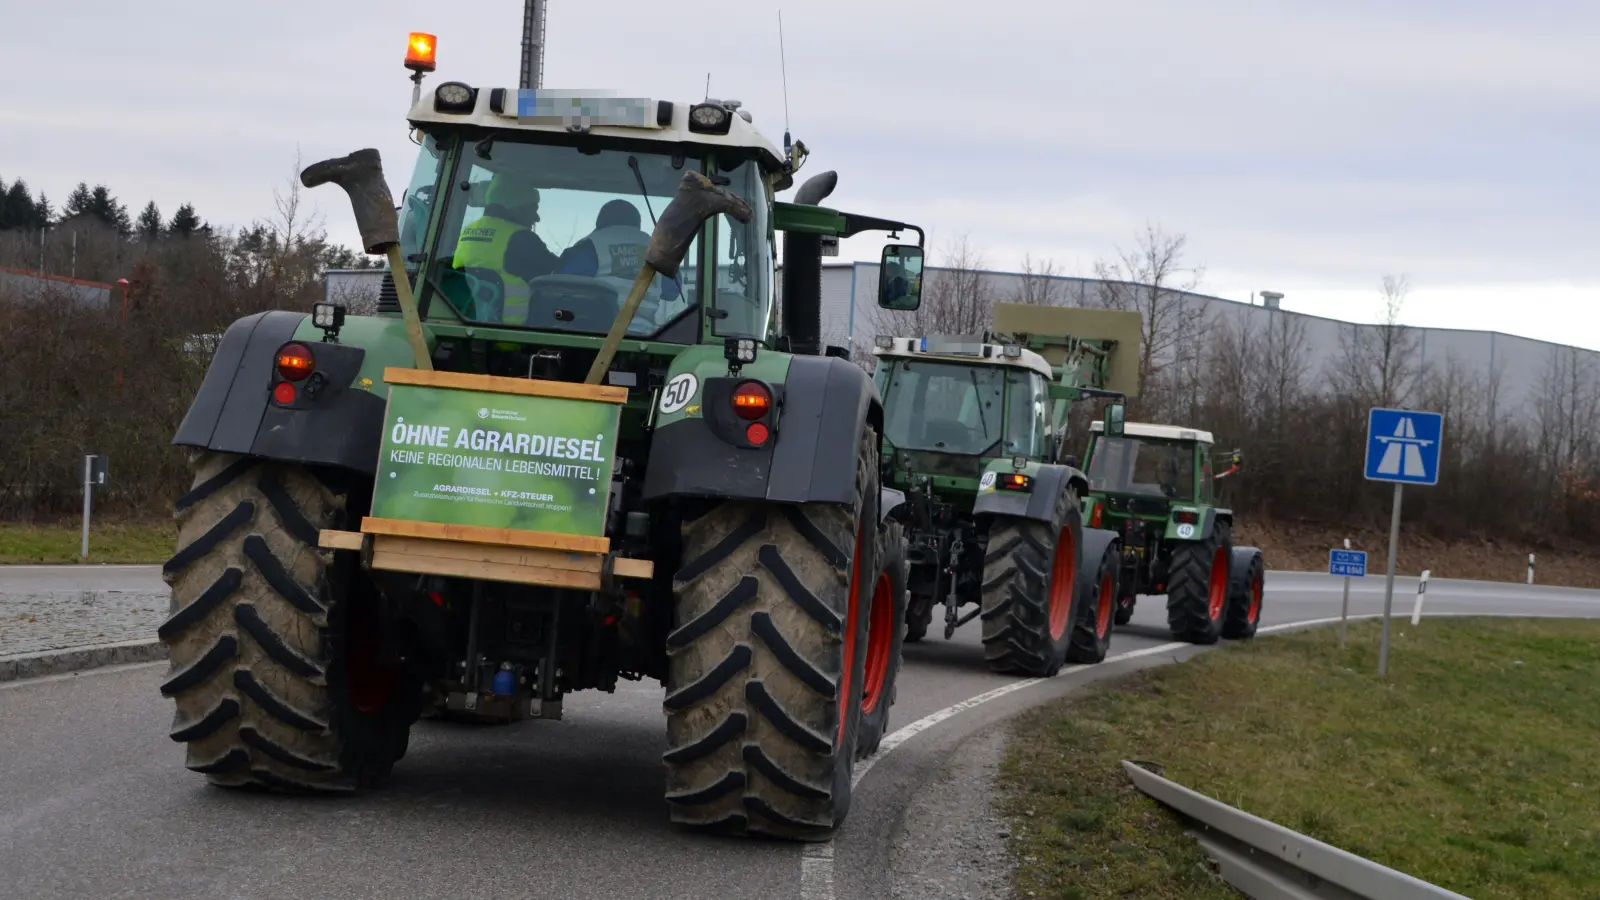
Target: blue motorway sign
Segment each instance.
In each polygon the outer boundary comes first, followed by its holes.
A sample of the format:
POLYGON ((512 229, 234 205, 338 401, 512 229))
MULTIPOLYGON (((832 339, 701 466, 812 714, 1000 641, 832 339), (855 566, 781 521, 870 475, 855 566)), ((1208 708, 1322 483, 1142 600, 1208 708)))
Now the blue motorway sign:
POLYGON ((1330 553, 1329 564, 1329 574, 1335 576, 1358 577, 1365 577, 1367 560, 1367 553, 1363 551, 1332 549, 1330 553))
POLYGON ((1370 480, 1422 485, 1434 485, 1438 482, 1443 424, 1443 416, 1437 413, 1379 408, 1372 408, 1369 413, 1365 469, 1365 477, 1370 480))

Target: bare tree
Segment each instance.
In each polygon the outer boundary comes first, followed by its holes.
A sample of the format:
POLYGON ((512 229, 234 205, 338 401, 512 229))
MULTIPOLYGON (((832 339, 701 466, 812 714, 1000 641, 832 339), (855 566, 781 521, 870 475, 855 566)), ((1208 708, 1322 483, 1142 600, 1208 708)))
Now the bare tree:
POLYGON ((1048 306, 1062 305, 1062 276, 1055 261, 1048 258, 1042 261, 1035 261, 1029 253, 1023 257, 1020 285, 1012 301, 1017 303, 1048 306))
POLYGON ((1130 251, 1119 247, 1115 259, 1096 261, 1093 271, 1100 282, 1096 306, 1140 312, 1142 320, 1140 358, 1141 406, 1193 414, 1195 394, 1204 378, 1200 358, 1212 324, 1206 300, 1193 294, 1203 275, 1203 267, 1188 267, 1183 260, 1187 237, 1166 232, 1160 225, 1147 224, 1130 251), (1181 395, 1187 395, 1182 403, 1173 402, 1181 395))
POLYGON ((1422 366, 1416 358, 1417 336, 1411 328, 1402 324, 1400 319, 1410 287, 1407 276, 1384 275, 1380 290, 1380 322, 1375 325, 1347 325, 1341 329, 1340 350, 1336 369, 1329 375, 1342 392, 1364 404, 1381 406, 1401 406, 1408 401, 1422 372, 1422 366))
POLYGON ((941 266, 925 271, 921 306, 915 311, 897 312, 874 309, 874 327, 878 332, 900 335, 961 334, 978 334, 987 330, 991 322, 996 290, 991 273, 986 272, 984 254, 973 246, 967 236, 963 236, 950 248, 941 253, 941 266))

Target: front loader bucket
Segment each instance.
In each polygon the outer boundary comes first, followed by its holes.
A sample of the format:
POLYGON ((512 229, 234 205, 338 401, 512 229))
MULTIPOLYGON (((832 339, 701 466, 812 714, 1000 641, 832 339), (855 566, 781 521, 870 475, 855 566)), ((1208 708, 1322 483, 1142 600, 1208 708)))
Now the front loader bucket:
POLYGON ((1137 397, 1139 390, 1139 352, 1142 334, 1142 315, 1136 311, 1047 306, 998 302, 993 305, 993 331, 1028 336, 1031 346, 1053 366, 1059 366, 1066 362, 1069 349, 1065 342, 1052 345, 1052 338, 1070 338, 1115 342, 1109 348, 1104 389, 1119 392, 1129 397, 1137 397))

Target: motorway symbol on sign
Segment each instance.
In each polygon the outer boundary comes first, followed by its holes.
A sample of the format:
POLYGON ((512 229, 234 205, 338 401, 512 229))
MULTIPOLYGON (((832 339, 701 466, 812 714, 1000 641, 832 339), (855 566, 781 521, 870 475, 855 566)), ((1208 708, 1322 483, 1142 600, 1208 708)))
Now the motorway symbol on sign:
POLYGON ((1329 574, 1334 576, 1357 577, 1365 577, 1366 571, 1367 555, 1365 551, 1331 549, 1329 563, 1329 574))
POLYGON ((1437 413, 1377 408, 1372 408, 1369 413, 1365 474, 1366 479, 1404 484, 1435 485, 1438 479, 1443 423, 1443 416, 1437 413))

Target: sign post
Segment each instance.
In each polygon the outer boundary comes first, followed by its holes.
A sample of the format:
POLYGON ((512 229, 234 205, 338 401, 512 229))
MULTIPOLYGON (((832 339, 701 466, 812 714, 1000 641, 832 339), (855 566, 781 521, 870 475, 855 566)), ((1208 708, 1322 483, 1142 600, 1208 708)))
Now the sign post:
POLYGON ((90 454, 85 456, 83 489, 84 493, 81 544, 81 559, 87 561, 89 550, 89 537, 91 514, 91 503, 92 487, 97 484, 104 485, 107 472, 107 456, 90 454))
POLYGON ((1330 550, 1329 575, 1343 576, 1343 598, 1341 615, 1340 646, 1341 651, 1345 648, 1351 577, 1365 577, 1367 561, 1366 551, 1354 551, 1350 549, 1350 542, 1347 537, 1343 542, 1345 550, 1330 550))
POLYGON ((1443 416, 1438 413, 1371 407, 1369 414, 1364 475, 1369 480, 1394 483, 1394 488, 1381 641, 1378 669, 1380 675, 1386 675, 1393 597, 1393 592, 1404 484, 1431 486, 1437 484, 1441 451, 1443 416))

